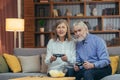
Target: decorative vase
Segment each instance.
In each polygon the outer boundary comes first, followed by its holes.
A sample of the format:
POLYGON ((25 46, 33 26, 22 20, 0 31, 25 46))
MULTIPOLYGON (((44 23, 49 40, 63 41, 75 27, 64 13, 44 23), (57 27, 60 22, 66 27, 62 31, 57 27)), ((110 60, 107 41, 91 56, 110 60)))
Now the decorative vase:
POLYGON ((40 46, 43 47, 45 46, 44 40, 45 42, 45 38, 44 34, 41 34, 40 37, 40 46))
POLYGON ((66 9, 66 11, 65 15, 68 16, 72 16, 72 14, 69 9, 66 9))
POLYGON ((92 9, 92 14, 93 16, 97 16, 97 9, 95 8, 92 9))
POLYGON ((84 21, 84 22, 87 26, 90 31, 92 28, 89 22, 88 21, 84 21))
POLYGON ((44 28, 40 28, 40 32, 44 32, 44 28))

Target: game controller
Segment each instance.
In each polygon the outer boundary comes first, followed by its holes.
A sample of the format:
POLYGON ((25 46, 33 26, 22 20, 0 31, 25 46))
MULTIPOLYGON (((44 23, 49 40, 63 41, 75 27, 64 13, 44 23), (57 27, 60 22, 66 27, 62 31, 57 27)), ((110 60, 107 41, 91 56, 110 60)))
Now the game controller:
POLYGON ((83 62, 76 62, 75 66, 76 65, 77 66, 81 66, 85 63, 83 62))
POLYGON ((53 56, 57 57, 61 57, 65 55, 63 54, 53 54, 53 56))

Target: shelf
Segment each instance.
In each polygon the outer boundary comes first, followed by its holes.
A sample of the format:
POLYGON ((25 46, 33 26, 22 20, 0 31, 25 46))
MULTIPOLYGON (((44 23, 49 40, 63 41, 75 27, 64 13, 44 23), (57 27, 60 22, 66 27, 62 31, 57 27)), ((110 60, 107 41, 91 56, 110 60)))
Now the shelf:
POLYGON ((69 16, 69 18, 101 18, 101 16, 69 16))
POLYGON ((35 34, 51 34, 55 32, 53 32, 35 32, 35 34))
POLYGON ((120 15, 105 15, 100 17, 104 18, 116 18, 120 17, 120 15))
POLYGON ((41 2, 43 3, 38 2, 34 2, 34 4, 38 4, 39 6, 39 4, 43 5, 46 4, 50 5, 50 2, 41 2))
POLYGON ((97 33, 95 34, 99 33, 97 34, 102 33, 100 34, 104 33, 102 34, 109 33, 119 33, 120 31, 118 30, 106 30, 104 31, 90 31, 90 33, 97 33))
POLYGON ((51 19, 54 19, 59 18, 57 19, 68 18, 116 18, 120 17, 120 15, 105 15, 103 16, 64 16, 52 17, 35 17, 35 19, 49 19, 47 18, 51 19))
POLYGON ((77 4, 81 4, 82 3, 83 4, 85 2, 53 2, 54 5, 66 5, 77 4))
POLYGON ((61 16, 59 17, 35 17, 35 19, 56 19, 56 18, 60 19, 65 18, 69 18, 65 16, 61 16))
MULTIPOLYGON (((120 31, 118 30, 111 30, 99 31, 93 31, 89 30, 90 33, 119 33, 120 31)), ((35 32, 35 34, 54 34, 54 32, 35 32)), ((74 33, 72 32, 71 32, 72 34, 74 33)))
POLYGON ((46 46, 42 47, 41 46, 38 46, 34 48, 46 48, 46 46))
MULTIPOLYGON (((93 31, 89 30, 90 33, 99 34, 103 34, 116 33, 120 33, 120 31, 118 30, 112 30, 100 31, 93 31)), ((74 32, 71 32, 71 34, 74 34, 74 32)))
POLYGON ((115 3, 120 1, 118 0, 103 0, 99 1, 86 1, 86 3, 115 3))

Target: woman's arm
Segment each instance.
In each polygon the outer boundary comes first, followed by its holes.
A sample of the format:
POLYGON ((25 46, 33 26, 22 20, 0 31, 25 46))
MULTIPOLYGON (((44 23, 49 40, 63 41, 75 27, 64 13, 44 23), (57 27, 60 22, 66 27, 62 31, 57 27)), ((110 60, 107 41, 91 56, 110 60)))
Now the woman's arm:
POLYGON ((49 65, 51 63, 50 59, 52 55, 52 47, 53 39, 50 39, 47 45, 47 51, 45 61, 45 63, 49 65))

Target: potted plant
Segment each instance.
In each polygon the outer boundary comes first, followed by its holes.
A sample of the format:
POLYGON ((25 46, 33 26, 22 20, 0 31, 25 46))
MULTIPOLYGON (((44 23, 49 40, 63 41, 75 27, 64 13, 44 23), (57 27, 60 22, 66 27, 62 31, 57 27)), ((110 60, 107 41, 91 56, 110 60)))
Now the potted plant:
POLYGON ((44 32, 44 30, 45 20, 39 20, 38 23, 40 27, 40 32, 44 32))

